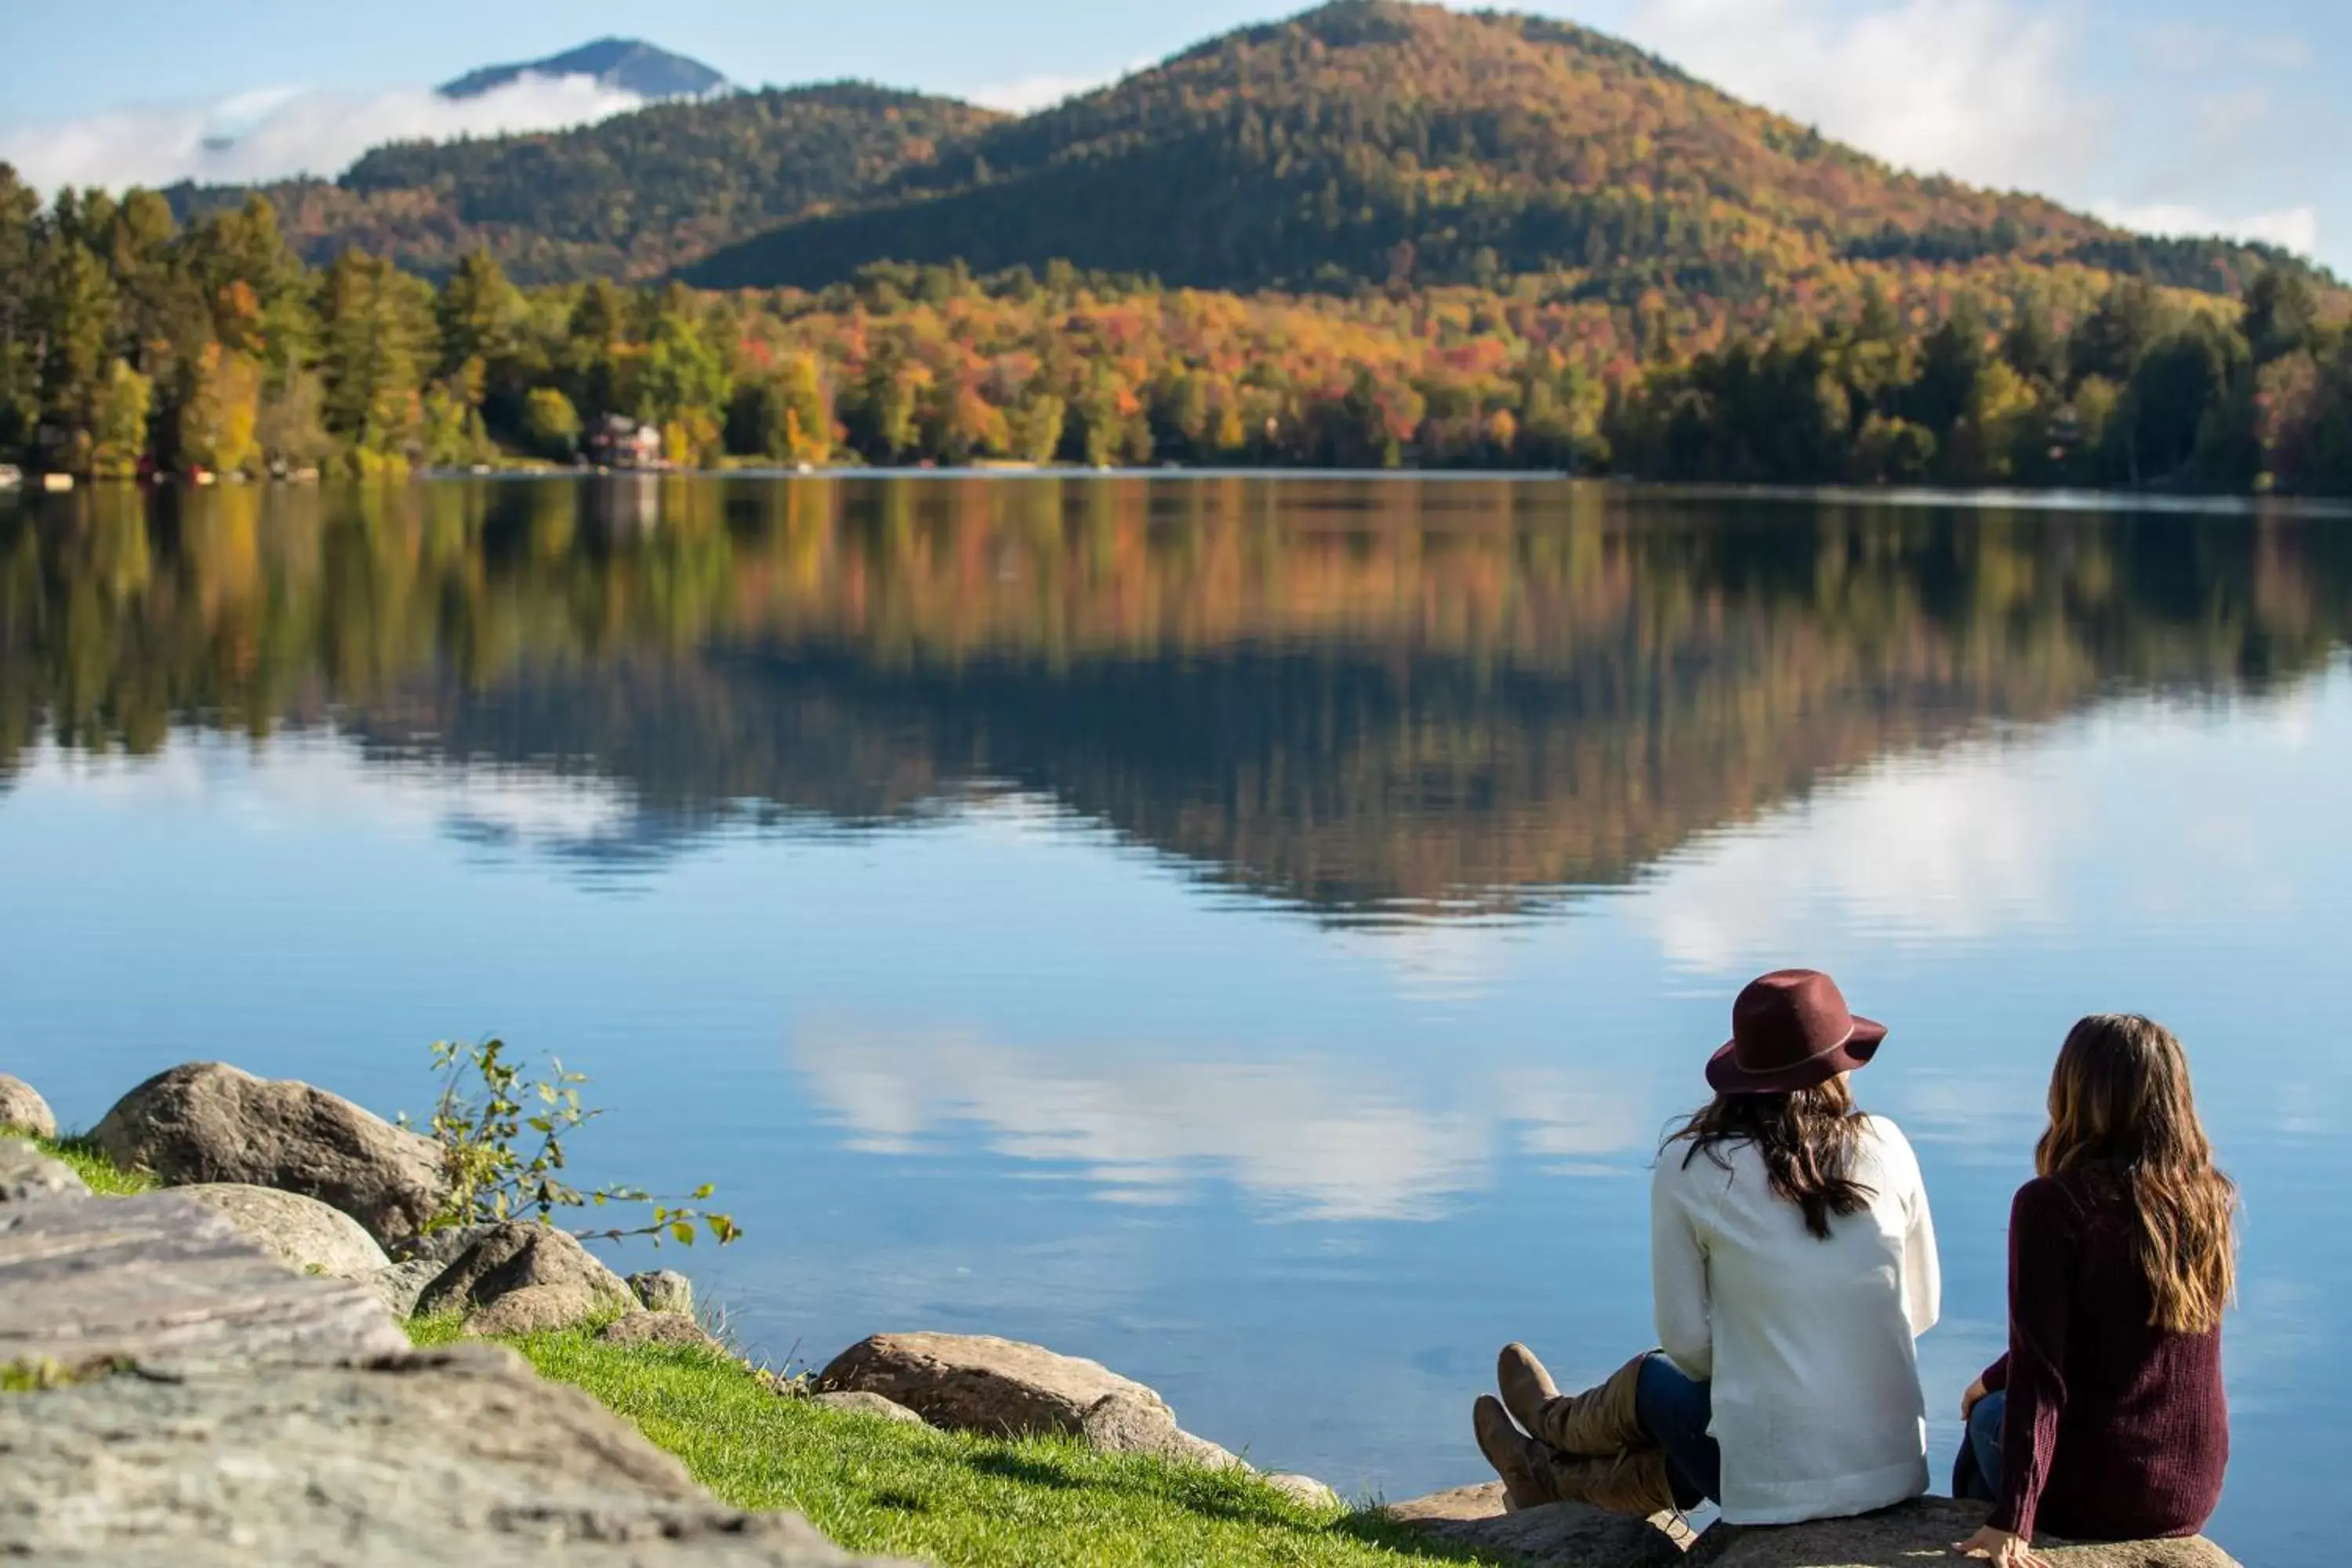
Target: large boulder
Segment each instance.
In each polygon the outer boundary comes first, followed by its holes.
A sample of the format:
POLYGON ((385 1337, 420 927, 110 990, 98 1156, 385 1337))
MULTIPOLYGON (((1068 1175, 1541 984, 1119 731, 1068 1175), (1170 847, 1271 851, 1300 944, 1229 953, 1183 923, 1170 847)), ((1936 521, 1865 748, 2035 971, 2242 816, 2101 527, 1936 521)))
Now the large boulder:
POLYGON ((1088 1413, 1108 1396, 1120 1394, 1149 1404, 1161 1405, 1158 1394, 1089 1360, 1062 1355, 1039 1346, 989 1336, 930 1333, 874 1335, 841 1353, 818 1375, 821 1391, 876 1393, 918 1413, 934 1426, 1004 1436, 1081 1434, 1088 1413))
POLYGON ((441 1152, 434 1141, 399 1128, 340 1097, 299 1081, 261 1079, 226 1064, 203 1062, 171 1068, 131 1090, 108 1113, 90 1135, 103 1152, 119 1165, 150 1171, 169 1185, 233 1183, 265 1186, 313 1197, 351 1215, 381 1245, 414 1235, 436 1214, 447 1190, 441 1152))
POLYGON ((72 1568, 170 1563, 182 1568, 248 1568, 252 1564, 333 1563, 344 1568, 470 1568, 533 1563, 576 1568, 846 1568, 853 1561, 795 1515, 744 1513, 719 1504, 694 1484, 682 1465, 581 1391, 541 1380, 516 1355, 492 1346, 396 1354, 350 1366, 226 1370, 168 1381, 123 1376, 0 1399, 0 1559, 72 1568))
POLYGON ((31 1086, 9 1075, 0 1073, 0 1131, 13 1131, 52 1140, 58 1136, 58 1123, 47 1103, 31 1086))
POLYGON ((917 1333, 876 1335, 842 1352, 818 1374, 819 1391, 873 1393, 911 1410, 933 1426, 999 1436, 1066 1435, 1100 1451, 1149 1453, 1181 1463, 1217 1468, 1247 1467, 1225 1449, 1181 1429, 1171 1410, 1155 1391, 1086 1359, 1063 1355, 1035 1345, 989 1336, 917 1333))
POLYGON ((419 1295, 416 1310, 424 1316, 452 1310, 466 1312, 465 1331, 470 1334, 511 1335, 568 1327, 600 1314, 632 1311, 637 1304, 625 1283, 566 1231, 533 1222, 509 1222, 479 1230, 471 1241, 419 1295))
POLYGON ((383 1251, 352 1217, 315 1199, 271 1188, 237 1184, 203 1184, 174 1189, 181 1194, 204 1204, 227 1219, 237 1230, 298 1272, 350 1279, 369 1279, 391 1265, 383 1251))
MULTIPOLYGON (((1949 1548, 1979 1529, 1988 1510, 1984 1505, 1938 1498, 1924 1498, 1869 1515, 1775 1528, 1717 1525, 1705 1533, 1685 1561, 1695 1568, 1908 1568, 1926 1561, 1954 1559, 1949 1548)), ((2238 1568, 2233 1560, 2208 1541, 2195 1539, 2114 1544, 2064 1545, 2044 1539, 2035 1550, 2055 1568, 2238 1568)))

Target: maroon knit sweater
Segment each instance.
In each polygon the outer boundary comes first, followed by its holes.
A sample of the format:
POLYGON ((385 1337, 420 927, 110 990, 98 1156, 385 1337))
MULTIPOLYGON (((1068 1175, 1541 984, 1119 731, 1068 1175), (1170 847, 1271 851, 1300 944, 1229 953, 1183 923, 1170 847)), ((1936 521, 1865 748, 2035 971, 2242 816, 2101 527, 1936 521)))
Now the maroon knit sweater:
POLYGON ((2011 1351, 1983 1374, 1988 1390, 2007 1389, 2001 1476, 1992 1525, 2030 1538, 2038 1530, 2071 1539, 2122 1541, 2195 1534, 2210 1517, 2220 1499, 2230 1448, 2219 1330, 2184 1334, 2150 1326, 2151 1296, 2135 1258, 2137 1229, 2130 1193, 2113 1173, 2074 1172, 2028 1183, 2014 1198, 2011 1226, 2011 1351))

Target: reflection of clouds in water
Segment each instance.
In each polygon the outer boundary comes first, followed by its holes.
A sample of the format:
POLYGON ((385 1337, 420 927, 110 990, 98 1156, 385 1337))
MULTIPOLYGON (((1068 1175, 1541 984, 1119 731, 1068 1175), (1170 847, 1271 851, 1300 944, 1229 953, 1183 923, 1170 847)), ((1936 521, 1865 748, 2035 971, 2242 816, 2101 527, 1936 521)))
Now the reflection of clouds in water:
POLYGON ((2084 803, 2036 788, 2032 764, 2021 750, 1982 743, 1934 758, 1889 760, 1748 832, 1716 837, 1670 860, 1632 911, 1675 965, 1722 974, 1781 960, 1790 952, 1792 934, 1827 929, 1874 930, 1899 939, 1979 939, 2027 923, 2057 925, 2065 917, 2047 867, 2084 803))
POLYGON ((1531 1156, 1595 1158, 1644 1147, 1646 1110, 1633 1088, 1549 1070, 1503 1074, 1434 1100, 1321 1058, 1273 1062, 1174 1061, 1107 1052, 1010 1047, 955 1031, 891 1033, 822 1019, 795 1031, 793 1055, 819 1107, 853 1131, 853 1146, 873 1153, 908 1154, 952 1122, 978 1123, 994 1152, 1010 1158, 1075 1165, 1113 1202, 1178 1202, 1205 1166, 1293 1217, 1326 1220, 1429 1219, 1444 1214, 1446 1198, 1489 1186, 1500 1127, 1517 1123, 1519 1146, 1531 1156))
POLYGON ((1397 994, 1408 1003, 1434 1004, 1474 998, 1494 989, 1507 975, 1515 931, 1511 923, 1465 918, 1454 921, 1422 919, 1394 925, 1341 927, 1330 932, 1329 942, 1336 950, 1359 955, 1385 973, 1397 994))
POLYGON ((1680 968, 1724 975, 1781 961, 1824 931, 1860 933, 1897 945, 1969 942, 2047 931, 2097 935, 2122 919, 2170 931, 2213 918, 2219 888, 2236 914, 2291 915, 2306 891, 2313 788, 2326 760, 2316 753, 2324 729, 2337 732, 2352 686, 2340 662, 2327 674, 2277 694, 2207 701, 2123 700, 2053 731, 1881 762, 1746 828, 1711 835, 1667 858, 1633 901, 1632 917, 1680 968))
POLYGON ((389 761, 330 731, 279 734, 260 747, 229 737, 178 731, 159 752, 142 757, 84 752, 45 742, 34 751, 23 776, 28 793, 48 785, 68 787, 79 797, 132 808, 167 802, 220 805, 225 813, 250 828, 356 821, 394 837, 425 837, 446 834, 475 843, 563 850, 632 837, 641 816, 631 793, 600 778, 566 778, 545 771, 410 759, 389 761))

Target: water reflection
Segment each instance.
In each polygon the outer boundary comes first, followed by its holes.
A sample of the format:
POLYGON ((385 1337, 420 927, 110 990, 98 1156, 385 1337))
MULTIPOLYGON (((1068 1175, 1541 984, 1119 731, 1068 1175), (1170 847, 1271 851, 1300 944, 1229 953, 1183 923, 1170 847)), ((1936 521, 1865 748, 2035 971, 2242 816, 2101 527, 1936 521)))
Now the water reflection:
POLYGON ((1649 1152, 1656 1120, 1625 1080, 1532 1067, 1430 1086, 1336 1059, 1171 1059, 1145 1048, 1024 1049, 963 1034, 890 1034, 835 1017, 796 1027, 793 1053, 816 1106, 855 1132, 854 1147, 881 1154, 914 1154, 955 1123, 977 1123, 995 1154, 1072 1168, 1111 1201, 1145 1204, 1178 1202, 1212 1173, 1261 1201, 1272 1217, 1335 1221, 1435 1219, 1455 1197, 1492 1184, 1496 1153, 1507 1126, 1520 1152, 1545 1160, 1555 1173, 1607 1171, 1607 1157, 1649 1152))
MULTIPOLYGON (((1340 920, 1510 913, 1580 889, 1624 883, 1695 837, 1750 821, 1835 776, 1922 747, 2065 714, 2121 689, 2182 694, 2269 690, 2318 668, 2352 618, 2352 536, 2323 521, 1664 500, 1569 485, 1341 481, 726 482, 641 477, 625 483, 448 484, 354 491, 225 489, 146 505, 136 491, 99 491, 0 510, 0 782, 45 731, 69 747, 156 752, 175 723, 254 735, 331 723, 377 758, 601 781, 639 822, 585 828, 562 847, 586 860, 658 858, 721 822, 776 816, 881 825, 991 791, 1028 791, 1237 886, 1340 920)), ((1857 829, 1932 885, 2009 871, 1997 899, 2029 900, 2032 844, 1989 844, 1955 802, 1857 829)), ((1692 931, 1696 958, 1722 939, 1692 931)))
POLYGON ((2333 1563, 2303 1478, 2343 1460, 2352 1236, 2327 1222, 2341 1206, 2352 842, 2340 782, 2352 774, 2352 533, 2336 521, 1661 497, 1563 486, 1310 481, 724 482, 663 480, 199 493, 149 512, 130 491, 0 506, 0 1047, 82 1125, 147 1072, 200 1055, 419 1110, 425 1039, 492 1030, 590 1068, 613 1114, 581 1173, 672 1189, 716 1180, 750 1239, 693 1266, 760 1349, 820 1354, 882 1327, 1009 1332, 1099 1358, 1164 1389, 1199 1431, 1272 1462, 1393 1496, 1474 1479, 1461 1408, 1504 1339, 1533 1335, 1577 1378, 1648 1330, 1641 1173, 1747 973, 1797 958, 1823 964, 1896 1030, 1864 1089, 1920 1146, 1946 1246, 1949 1314, 1922 1352, 1942 1453, 1954 1396, 1999 1341, 2003 1224, 2063 1026, 2084 1010, 2147 1008, 2191 1042, 2206 1117, 2249 1198, 2246 1306, 2231 1331, 2239 1461, 2218 1533, 2248 1563, 2333 1563))

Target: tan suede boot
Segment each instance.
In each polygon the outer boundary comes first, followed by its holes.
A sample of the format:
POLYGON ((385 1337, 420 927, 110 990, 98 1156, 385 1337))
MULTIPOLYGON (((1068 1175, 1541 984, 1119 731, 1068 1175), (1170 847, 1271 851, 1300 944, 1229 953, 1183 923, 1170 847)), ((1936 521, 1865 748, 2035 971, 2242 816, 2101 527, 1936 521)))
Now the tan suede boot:
POLYGON ((1653 1439, 1642 1429, 1636 1412, 1636 1388, 1645 1355, 1633 1358, 1597 1386, 1578 1394, 1532 1401, 1530 1383, 1525 1376, 1503 1381, 1505 1408, 1537 1439, 1569 1456, 1606 1457, 1626 1450, 1654 1447, 1653 1439), (1518 1399, 1513 1399, 1515 1380, 1519 1387, 1518 1399))
POLYGON ((1581 1502, 1612 1511, 1647 1518, 1676 1510, 1667 1462, 1662 1450, 1653 1446, 1602 1457, 1573 1456, 1548 1449, 1538 1443, 1535 1450, 1546 1459, 1534 1483, 1549 1500, 1581 1502))
POLYGON ((1550 1456, 1516 1426, 1499 1401, 1490 1395, 1481 1395, 1474 1404, 1474 1431, 1480 1450, 1505 1484, 1507 1510, 1515 1511, 1550 1501, 1546 1481, 1550 1456))
POLYGON ((1504 1347, 1497 1356, 1496 1381, 1503 1406, 1526 1432, 1539 1434, 1537 1424, 1541 1409, 1559 1396, 1559 1389, 1544 1365, 1526 1345, 1516 1342, 1504 1347))

